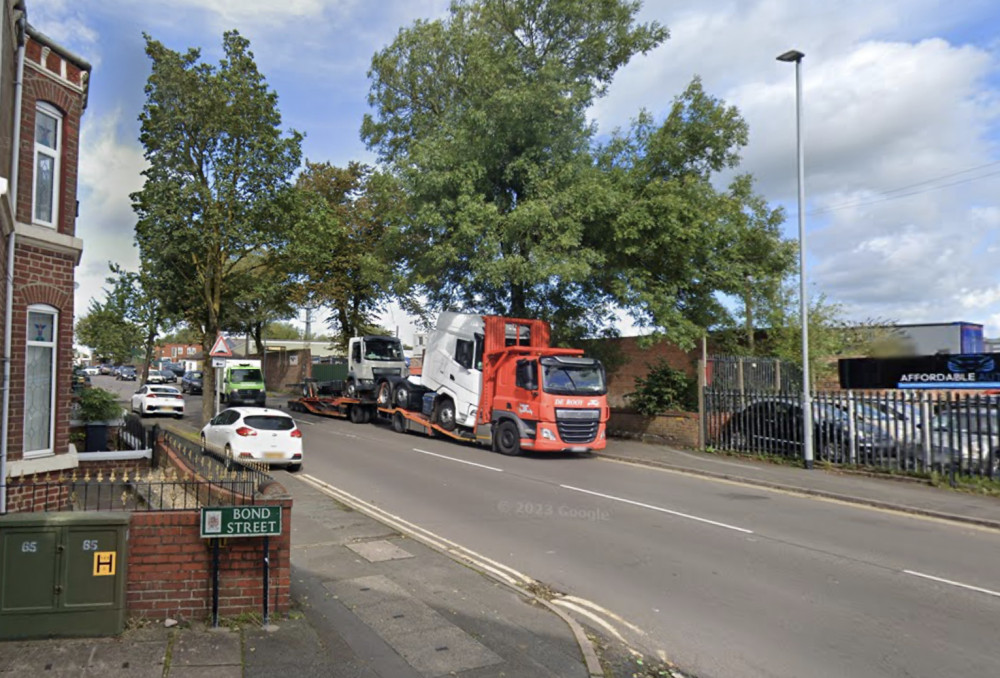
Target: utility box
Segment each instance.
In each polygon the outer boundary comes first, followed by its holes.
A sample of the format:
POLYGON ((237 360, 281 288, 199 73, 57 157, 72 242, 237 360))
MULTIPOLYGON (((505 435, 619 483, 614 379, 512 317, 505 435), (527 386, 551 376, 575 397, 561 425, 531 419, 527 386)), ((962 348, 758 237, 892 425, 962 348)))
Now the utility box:
POLYGON ((57 513, 19 513, 0 516, 0 640, 45 637, 118 635, 124 630, 127 544, 130 517, 128 513, 90 512, 61 512, 57 513))

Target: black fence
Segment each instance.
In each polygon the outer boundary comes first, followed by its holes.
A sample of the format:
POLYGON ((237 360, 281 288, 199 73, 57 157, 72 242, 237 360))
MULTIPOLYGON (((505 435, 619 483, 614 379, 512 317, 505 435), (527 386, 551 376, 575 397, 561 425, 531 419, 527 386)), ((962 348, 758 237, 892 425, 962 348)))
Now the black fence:
POLYGON ((256 503, 258 490, 272 479, 264 466, 225 460, 202 452, 200 446, 172 432, 154 427, 149 433, 148 440, 154 451, 152 468, 144 470, 130 469, 104 471, 72 470, 40 482, 32 478, 21 479, 9 478, 5 487, 10 503, 23 511, 174 511, 198 509, 203 506, 250 505, 256 503), (179 458, 181 466, 165 463, 166 445, 179 458))
MULTIPOLYGON (((812 393, 813 447, 814 459, 824 463, 927 473, 931 471, 1000 479, 1000 397, 933 391, 896 391, 883 393, 839 391, 812 393)), ((802 459, 804 422, 801 392, 705 389, 705 421, 706 445, 715 449, 802 459)))
POLYGON ((749 391, 766 392, 781 392, 794 390, 796 384, 801 384, 802 376, 801 369, 791 363, 774 358, 768 358, 741 356, 713 356, 708 358, 706 380, 708 386, 715 390, 745 392, 749 391))
POLYGON ((145 427, 141 418, 134 414, 129 413, 124 415, 123 423, 118 432, 117 447, 120 450, 146 450, 153 448, 153 431, 145 427))

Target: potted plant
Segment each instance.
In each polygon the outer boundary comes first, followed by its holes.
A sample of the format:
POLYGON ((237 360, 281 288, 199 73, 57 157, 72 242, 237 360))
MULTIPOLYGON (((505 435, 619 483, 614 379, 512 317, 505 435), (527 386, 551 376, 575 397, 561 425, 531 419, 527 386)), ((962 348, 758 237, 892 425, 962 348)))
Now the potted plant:
POLYGON ((86 425, 86 437, 85 448, 86 452, 106 451, 108 443, 108 427, 118 425, 122 417, 123 409, 115 394, 104 389, 92 387, 84 390, 79 396, 76 417, 86 425))

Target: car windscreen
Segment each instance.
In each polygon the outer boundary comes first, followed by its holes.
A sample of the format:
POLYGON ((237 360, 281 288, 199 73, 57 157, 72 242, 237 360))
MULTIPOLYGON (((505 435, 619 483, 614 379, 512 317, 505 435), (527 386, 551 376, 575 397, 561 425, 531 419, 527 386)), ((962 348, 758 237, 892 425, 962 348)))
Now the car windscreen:
POLYGON ((152 393, 159 395, 179 396, 179 392, 177 389, 169 387, 165 388, 152 387, 148 390, 152 393))
POLYGON ((236 368, 231 371, 230 376, 230 381, 233 383, 259 383, 263 381, 260 369, 256 368, 236 368))
POLYGON ((252 415, 244 418, 245 425, 258 430, 277 431, 286 431, 291 430, 296 427, 294 421, 291 417, 263 415, 252 415))
POLYGON ((191 372, 187 375, 189 379, 202 379, 202 373, 200 372, 191 372))

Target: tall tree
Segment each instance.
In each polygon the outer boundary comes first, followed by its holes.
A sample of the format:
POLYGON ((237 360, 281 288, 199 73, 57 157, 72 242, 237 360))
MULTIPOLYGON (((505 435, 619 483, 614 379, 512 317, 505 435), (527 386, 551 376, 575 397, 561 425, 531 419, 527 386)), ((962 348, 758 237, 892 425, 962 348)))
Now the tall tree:
MULTIPOLYGON (((287 242, 287 219, 283 217, 280 200, 300 159, 301 134, 293 131, 283 137, 277 99, 258 70, 247 40, 234 30, 223 34, 224 58, 215 66, 200 62, 200 50, 190 49, 181 55, 145 34, 146 52, 153 66, 145 88, 147 99, 140 117, 144 156, 148 164, 143 188, 131 196, 138 219, 135 235, 143 260, 155 260, 158 276, 168 291, 163 297, 168 313, 201 330, 203 352, 207 355, 218 332, 226 322, 227 304, 235 295, 233 281, 248 271, 244 262, 250 255, 272 252, 287 242)), ((207 371, 205 392, 214 392, 214 373, 207 371)), ((203 402, 203 415, 207 417, 214 409, 210 398, 203 402)))
POLYGON ((348 339, 374 323, 391 295, 408 296, 394 284, 400 270, 395 258, 396 247, 388 229, 400 208, 402 197, 393 178, 360 163, 350 163, 345 169, 325 163, 308 163, 297 179, 298 209, 294 236, 284 252, 287 270, 298 285, 298 304, 331 308, 331 328, 346 349, 348 339))
POLYGON ((738 110, 707 94, 697 77, 674 103, 664 121, 658 126, 649 114, 642 112, 626 134, 618 133, 599 151, 598 164, 617 189, 609 194, 614 205, 611 227, 602 233, 607 261, 601 284, 638 323, 682 345, 691 345, 708 327, 732 325, 733 320, 720 295, 731 294, 744 301, 746 314, 751 318, 761 295, 777 294, 777 286, 793 265, 792 245, 782 239, 778 227, 783 218, 780 210, 771 210, 752 189, 752 179, 746 175, 735 176, 727 191, 715 187, 722 173, 736 170, 749 131, 738 110))
POLYGON ((117 364, 130 363, 142 342, 142 329, 128 320, 119 309, 113 308, 111 303, 92 300, 86 314, 77 320, 75 327, 75 337, 78 342, 91 348, 97 358, 103 362, 111 362, 117 364))
POLYGON ((595 232, 606 223, 600 175, 594 172, 588 149, 594 130, 586 123, 585 110, 605 91, 614 73, 635 54, 647 52, 668 36, 657 23, 636 24, 639 2, 624 0, 456 0, 446 20, 420 21, 401 31, 391 45, 373 57, 369 101, 376 110, 363 121, 362 136, 368 146, 395 169, 411 197, 409 218, 399 230, 400 260, 410 272, 410 280, 435 308, 454 308, 562 319, 576 326, 612 318, 607 295, 591 283, 605 260, 595 232))

